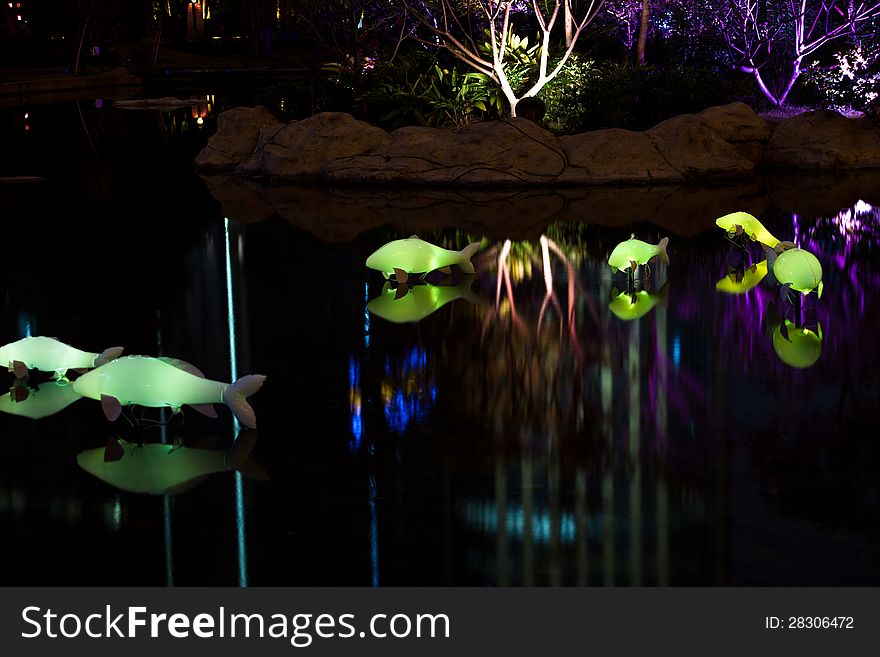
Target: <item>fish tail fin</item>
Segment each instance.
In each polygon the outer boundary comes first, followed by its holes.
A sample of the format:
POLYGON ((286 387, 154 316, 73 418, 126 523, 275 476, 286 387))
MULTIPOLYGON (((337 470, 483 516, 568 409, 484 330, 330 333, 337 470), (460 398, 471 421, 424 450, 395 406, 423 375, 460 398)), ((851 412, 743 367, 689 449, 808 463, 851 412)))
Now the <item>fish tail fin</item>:
POLYGON ((460 298, 464 299, 474 305, 479 305, 481 302, 479 295, 472 290, 473 277, 468 275, 468 279, 460 285, 460 298))
POLYGON ((246 375, 226 387, 223 392, 223 402, 228 406, 239 423, 248 428, 256 429, 256 420, 254 411, 247 401, 247 397, 256 393, 262 386, 266 378, 262 375, 246 375))
POLYGON ((252 458, 252 453, 256 445, 256 431, 249 431, 241 433, 230 448, 226 451, 226 459, 227 467, 243 474, 249 478, 261 481, 269 480, 269 476, 264 467, 252 458))
POLYGON ((480 248, 480 242, 474 242, 465 247, 460 253, 461 260, 458 264, 464 273, 469 274, 475 273, 474 267, 470 260, 480 248))
POLYGON ((112 347, 107 349, 106 349, 100 354, 96 358, 94 362, 94 367, 99 367, 119 357, 123 353, 124 349, 123 347, 112 347))
POLYGON ((659 258, 664 264, 669 265, 669 260, 667 249, 669 239, 668 237, 664 237, 658 244, 658 254, 659 258))

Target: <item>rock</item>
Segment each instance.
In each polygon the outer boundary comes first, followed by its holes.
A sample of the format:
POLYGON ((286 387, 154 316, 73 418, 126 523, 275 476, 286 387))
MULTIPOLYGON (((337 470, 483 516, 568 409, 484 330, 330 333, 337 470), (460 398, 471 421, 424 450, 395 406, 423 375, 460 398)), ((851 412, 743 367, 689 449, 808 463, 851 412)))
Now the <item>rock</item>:
POLYGON ((217 131, 209 140, 205 147, 195 159, 196 168, 205 171, 212 170, 216 171, 233 169, 253 154, 262 128, 277 123, 275 117, 264 107, 247 108, 243 107, 229 110, 220 114, 217 119, 217 131))
POLYGON ((450 132, 431 128, 411 127, 394 130, 389 137, 366 154, 332 162, 323 171, 326 178, 337 183, 424 184, 476 184, 514 185, 551 182, 565 170, 565 157, 553 135, 530 121, 521 118, 471 124, 450 132))
POLYGON ((758 116, 752 109, 742 102, 735 102, 727 105, 711 107, 695 115, 711 128, 725 141, 732 144, 739 142, 752 141, 768 141, 771 136, 771 130, 769 124, 758 116))
POLYGON ((806 113, 784 120, 777 125, 769 142, 762 164, 768 167, 815 170, 831 170, 841 168, 880 168, 880 128, 867 118, 850 119, 831 111, 819 110, 806 113))
POLYGON ((316 180, 328 164, 337 160, 355 156, 367 151, 387 139, 387 134, 384 130, 355 119, 350 114, 335 112, 318 113, 308 119, 288 124, 262 140, 262 146, 239 169, 243 175, 260 175, 279 180, 316 180))
POLYGON ((558 179, 558 183, 584 184, 681 182, 683 177, 660 153, 645 133, 616 129, 609 129, 563 137, 559 141, 568 161, 568 167, 558 179))
POLYGON ((743 103, 736 102, 723 106, 711 107, 695 115, 700 119, 726 142, 734 146, 739 154, 753 162, 758 162, 762 159, 764 148, 771 136, 772 132, 769 124, 758 116, 753 110, 743 103))
POLYGON ((662 122, 645 133, 667 161, 687 180, 701 180, 717 178, 733 178, 751 174, 754 168, 754 163, 740 155, 734 146, 724 141, 718 133, 707 125, 703 120, 691 114, 677 116, 662 122))

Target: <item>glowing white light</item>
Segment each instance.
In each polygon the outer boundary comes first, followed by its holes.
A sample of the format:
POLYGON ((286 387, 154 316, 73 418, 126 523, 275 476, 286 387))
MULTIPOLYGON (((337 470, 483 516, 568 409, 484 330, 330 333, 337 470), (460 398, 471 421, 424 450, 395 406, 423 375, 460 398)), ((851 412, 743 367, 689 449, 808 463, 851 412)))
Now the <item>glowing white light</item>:
POLYGON ((870 213, 874 209, 871 205, 859 199, 854 207, 855 215, 861 215, 870 213))
POLYGON ((197 120, 197 124, 199 125, 203 125, 204 123, 204 121, 202 117, 198 117, 197 120))

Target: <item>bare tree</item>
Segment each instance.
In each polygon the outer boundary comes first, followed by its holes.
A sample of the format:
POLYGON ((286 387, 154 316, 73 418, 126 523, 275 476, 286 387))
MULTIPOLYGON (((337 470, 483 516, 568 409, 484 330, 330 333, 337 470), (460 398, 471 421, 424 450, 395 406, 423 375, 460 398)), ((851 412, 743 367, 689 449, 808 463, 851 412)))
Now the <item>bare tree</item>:
POLYGON ((762 92, 774 106, 782 107, 801 74, 804 59, 831 41, 846 36, 857 38, 862 35, 872 19, 880 15, 880 2, 862 2, 854 0, 723 0, 717 18, 722 34, 734 59, 736 68, 753 76, 762 92), (768 73, 774 66, 782 71, 778 77, 768 73))
POLYGON ((431 39, 424 39, 414 35, 425 43, 445 48, 458 59, 477 71, 484 74, 498 84, 510 106, 512 116, 516 116, 516 105, 522 98, 533 97, 558 74, 568 60, 580 35, 595 17, 605 0, 583 0, 584 8, 578 11, 573 0, 438 0, 402 0, 415 24, 429 31, 431 39), (537 23, 540 33, 540 44, 537 80, 523 93, 514 89, 507 72, 510 57, 511 13, 515 8, 529 15, 537 23), (551 35, 561 16, 566 40, 559 56, 550 69, 551 35), (488 47, 485 54, 478 41, 482 26, 488 30, 488 47))

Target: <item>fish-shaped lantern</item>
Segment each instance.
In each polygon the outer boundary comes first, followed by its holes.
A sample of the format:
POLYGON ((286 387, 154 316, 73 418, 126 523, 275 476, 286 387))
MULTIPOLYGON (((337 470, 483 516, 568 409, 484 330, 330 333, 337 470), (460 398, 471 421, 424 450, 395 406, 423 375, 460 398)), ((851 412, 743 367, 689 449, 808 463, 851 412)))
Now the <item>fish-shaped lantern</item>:
POLYGON ((628 270, 633 273, 637 265, 643 265, 656 256, 665 264, 669 264, 667 249, 669 238, 665 237, 655 245, 633 238, 620 243, 614 248, 608 260, 608 264, 615 270, 623 272, 628 270))
POLYGON ((387 278, 394 274, 399 282, 406 282, 409 274, 426 273, 456 265, 467 275, 475 272, 471 259, 480 247, 480 242, 473 242, 460 251, 449 250, 429 243, 414 235, 409 238, 392 241, 379 248, 366 259, 366 267, 380 271, 387 278))
POLYGON ((725 230, 729 237, 745 236, 754 242, 758 242, 780 253, 796 246, 792 241, 781 241, 770 233, 768 229, 754 216, 745 212, 735 212, 716 219, 716 225, 725 230))
POLYGON ((192 365, 177 359, 140 356, 128 356, 108 363, 77 378, 72 385, 77 394, 100 401, 105 414, 110 421, 116 420, 121 412, 121 407, 127 405, 138 405, 148 407, 168 407, 178 411, 182 405, 188 405, 209 416, 216 417, 212 404, 219 403, 227 405, 241 424, 249 428, 256 428, 256 415, 246 399, 261 389, 266 377, 261 375, 247 375, 232 383, 227 383, 206 379, 202 373, 192 365))
POLYGON ((37 370, 55 373, 55 378, 64 378, 68 369, 81 370, 96 368, 119 357, 123 351, 123 347, 111 347, 100 353, 86 352, 66 344, 54 338, 39 336, 29 336, 0 347, 0 363, 7 363, 10 371, 14 371, 19 379, 27 375, 28 370, 37 370))
POLYGON ((768 260, 772 265, 772 272, 777 282, 785 288, 797 291, 805 295, 815 291, 820 299, 823 291, 822 268, 816 256, 804 249, 796 248, 785 251, 777 256, 772 250, 767 250, 768 260))

